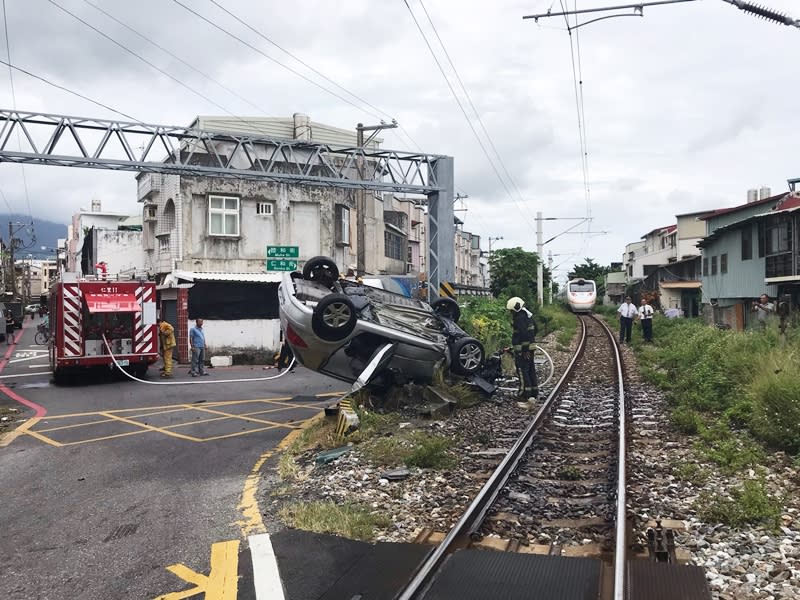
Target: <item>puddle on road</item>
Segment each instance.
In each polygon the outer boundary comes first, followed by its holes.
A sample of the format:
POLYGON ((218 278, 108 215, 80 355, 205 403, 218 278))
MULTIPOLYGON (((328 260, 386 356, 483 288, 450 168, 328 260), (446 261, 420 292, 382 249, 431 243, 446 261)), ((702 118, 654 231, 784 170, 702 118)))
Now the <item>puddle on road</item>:
POLYGON ((38 383, 19 384, 14 387, 21 389, 27 389, 42 388, 49 387, 52 385, 48 382, 42 382, 38 383))

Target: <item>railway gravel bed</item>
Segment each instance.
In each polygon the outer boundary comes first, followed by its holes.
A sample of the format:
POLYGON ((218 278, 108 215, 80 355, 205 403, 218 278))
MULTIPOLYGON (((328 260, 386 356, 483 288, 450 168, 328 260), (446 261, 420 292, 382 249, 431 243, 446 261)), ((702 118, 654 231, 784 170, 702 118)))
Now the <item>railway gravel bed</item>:
MULTIPOLYGON (((643 533, 648 520, 658 517, 681 520, 686 528, 676 531, 677 546, 690 551, 691 562, 705 568, 715 600, 779 600, 800 599, 800 471, 785 454, 771 454, 760 470, 728 476, 719 473, 714 465, 701 459, 693 449, 697 439, 679 434, 667 425, 668 408, 662 393, 640 380, 634 355, 628 347, 621 348, 626 371, 626 394, 629 404, 628 507, 637 533, 643 533), (701 494, 724 494, 741 484, 744 478, 764 477, 769 492, 783 499, 781 526, 776 532, 760 525, 735 529, 715 523, 704 523, 697 517, 696 504, 701 494), (676 465, 690 464, 711 475, 701 482, 684 481, 675 476, 676 465)), ((503 395, 498 403, 484 402, 439 421, 415 421, 413 426, 458 440, 452 450, 458 466, 442 471, 411 469, 409 477, 398 482, 380 478, 389 466, 371 463, 361 453, 358 445, 329 465, 315 465, 316 452, 307 452, 298 456, 299 476, 276 497, 268 493, 261 504, 268 517, 276 518, 278 508, 287 501, 326 500, 361 504, 391 518, 391 525, 377 532, 374 541, 412 541, 423 527, 446 532, 459 518, 517 434, 530 413, 518 407, 511 397, 503 395)), ((572 357, 569 351, 552 351, 556 372, 551 384, 556 381, 572 357)), ((547 543, 555 533, 548 530, 536 534, 537 543, 547 543)), ((591 536, 575 543, 592 543, 591 536)))

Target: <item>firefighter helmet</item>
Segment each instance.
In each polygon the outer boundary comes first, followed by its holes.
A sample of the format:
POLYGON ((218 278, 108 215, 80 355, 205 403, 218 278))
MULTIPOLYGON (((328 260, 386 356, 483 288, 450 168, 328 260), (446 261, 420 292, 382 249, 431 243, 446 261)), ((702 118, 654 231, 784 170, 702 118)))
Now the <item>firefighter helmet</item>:
POLYGON ((512 310, 517 311, 521 310, 525 305, 525 301, 518 297, 511 297, 508 301, 506 306, 508 310, 512 310))

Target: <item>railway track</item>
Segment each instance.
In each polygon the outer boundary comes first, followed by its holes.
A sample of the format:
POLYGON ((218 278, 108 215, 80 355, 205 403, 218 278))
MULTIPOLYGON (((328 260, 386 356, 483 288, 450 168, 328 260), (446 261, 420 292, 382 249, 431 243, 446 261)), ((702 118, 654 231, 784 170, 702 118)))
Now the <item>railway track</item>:
POLYGON ((409 583, 396 597, 401 600, 419 599, 449 554, 482 540, 495 540, 493 546, 542 552, 543 545, 551 555, 591 556, 602 558, 613 575, 605 578, 608 582, 605 595, 610 598, 622 598, 627 542, 625 520, 625 407, 621 361, 613 334, 603 322, 590 315, 579 316, 581 331, 577 350, 565 372, 534 415, 517 424, 510 423, 509 439, 513 431, 519 435, 462 517, 418 569, 409 583))

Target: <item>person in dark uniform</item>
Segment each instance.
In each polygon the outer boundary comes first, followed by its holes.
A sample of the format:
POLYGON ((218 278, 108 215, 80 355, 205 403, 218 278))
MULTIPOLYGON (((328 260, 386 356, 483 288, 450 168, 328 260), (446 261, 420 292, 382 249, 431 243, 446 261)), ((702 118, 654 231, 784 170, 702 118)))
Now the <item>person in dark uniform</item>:
POLYGON ((511 311, 512 317, 512 342, 515 363, 521 382, 520 406, 524 408, 534 408, 538 396, 538 384, 533 355, 533 345, 535 341, 536 325, 531 312, 526 309, 524 301, 518 297, 511 297, 507 303, 507 309, 511 311))
POLYGON ((14 336, 15 327, 14 320, 13 316, 10 310, 7 310, 5 317, 6 337, 6 341, 9 345, 13 342, 14 336))

